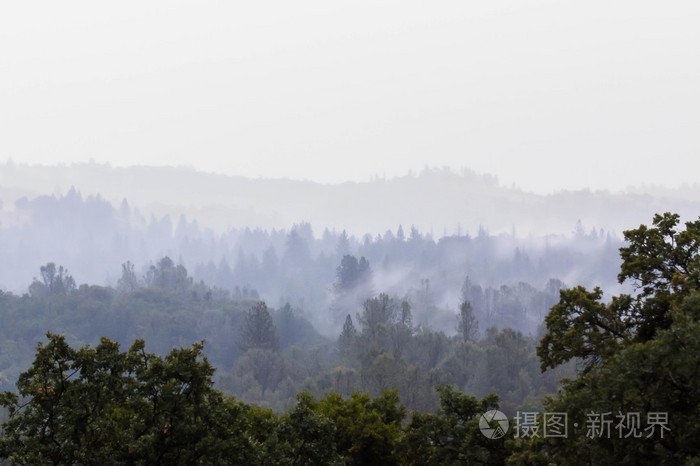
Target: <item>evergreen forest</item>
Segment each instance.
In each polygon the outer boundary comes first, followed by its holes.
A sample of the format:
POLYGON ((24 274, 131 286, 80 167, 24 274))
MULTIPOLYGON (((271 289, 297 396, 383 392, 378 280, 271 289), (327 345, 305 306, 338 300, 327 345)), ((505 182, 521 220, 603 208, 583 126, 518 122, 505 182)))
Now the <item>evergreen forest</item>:
POLYGON ((304 310, 289 302, 270 307, 253 288, 231 291, 193 279, 184 266, 165 256, 140 275, 130 261, 123 264, 116 287, 79 284, 65 267, 47 262, 22 295, 4 291, 0 294, 0 376, 3 431, 0 440, 0 457, 14 464, 384 464, 698 464, 699 377, 700 221, 681 223, 678 214, 655 215, 650 225, 625 231, 618 280, 633 291, 607 297, 600 287, 568 286, 553 278, 540 291, 524 283, 485 290, 466 275, 459 289, 460 302, 449 332, 433 329, 414 311, 424 305, 419 294, 376 292, 371 281, 372 265, 363 255, 343 254, 333 277, 331 314, 345 316, 336 336, 320 335, 304 310), (504 323, 521 307, 497 303, 524 301, 526 297, 547 310, 536 332, 526 334, 507 325, 481 325, 482 316, 499 312, 504 323))

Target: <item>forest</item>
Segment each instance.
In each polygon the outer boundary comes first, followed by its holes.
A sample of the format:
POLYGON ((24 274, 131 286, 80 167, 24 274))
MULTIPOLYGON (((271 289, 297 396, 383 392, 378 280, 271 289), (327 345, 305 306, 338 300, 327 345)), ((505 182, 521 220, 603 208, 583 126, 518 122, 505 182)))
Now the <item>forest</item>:
POLYGON ((573 221, 568 235, 521 236, 514 226, 507 234, 493 234, 484 225, 471 233, 459 229, 441 236, 401 223, 379 234, 352 235, 343 230, 314 231, 312 224, 303 220, 286 229, 232 228, 218 233, 183 216, 146 216, 125 200, 115 206, 98 196, 84 196, 74 188, 63 195, 45 195, 15 200, 10 218, 1 219, 0 232, 0 289, 22 295, 42 266, 50 262, 68 269, 77 282, 118 288, 123 264, 130 262, 139 281, 165 257, 186 268, 193 280, 230 292, 233 297, 254 291, 271 307, 280 308, 288 303, 305 315, 322 334, 333 339, 341 331, 348 309, 343 303, 357 307, 366 299, 383 292, 411 300, 414 321, 448 333, 454 332, 454 316, 463 298, 462 287, 466 277, 484 293, 480 304, 472 300, 482 331, 492 325, 512 327, 526 334, 535 334, 548 308, 540 303, 537 291, 545 291, 550 280, 601 287, 608 292, 620 292, 620 286, 615 279, 619 262, 616 252, 623 242, 618 233, 573 221), (367 261, 367 284, 355 298, 348 301, 347 285, 337 288, 337 268, 347 254, 367 261), (510 306, 511 310, 502 313, 496 308, 510 306))
POLYGON ((41 0, 0 3, 0 465, 508 465, 513 466, 700 465, 700 117, 699 2, 564 2, 552 0, 442 3, 394 1, 138 2, 62 2, 41 0))
POLYGON ((483 308, 487 299, 493 300, 502 320, 512 319, 510 312, 525 312, 515 299, 523 296, 545 307, 553 305, 562 283, 552 279, 547 290, 538 290, 524 286, 485 291, 466 279, 462 287, 463 300, 459 311, 452 314, 452 332, 448 334, 414 322, 411 296, 400 298, 383 293, 368 297, 354 308, 356 297, 368 292, 366 260, 346 254, 337 269, 334 313, 345 312, 343 329, 332 339, 318 333, 304 315, 287 302, 275 310, 259 299, 257 291, 245 288, 234 294, 189 278, 187 269, 165 256, 140 279, 131 263, 125 263, 116 288, 85 284, 78 286, 65 268, 50 263, 40 267, 39 276, 21 297, 5 291, 0 296, 0 319, 3 344, 0 363, 0 388, 11 389, 20 372, 29 365, 36 342, 44 340, 46 331, 62 334, 71 345, 97 344, 103 336, 126 347, 139 338, 145 341, 149 350, 163 356, 176 347, 204 340, 203 353, 218 370, 214 379, 221 389, 243 400, 284 411, 294 405, 296 392, 303 390, 318 395, 330 390, 346 395, 358 390, 377 395, 386 389, 397 388, 409 409, 430 412, 437 407, 438 397, 432 387, 450 383, 459 389, 484 396, 497 388, 510 412, 523 404, 538 405, 544 393, 552 393, 561 374, 553 373, 540 374, 535 353, 537 338, 506 327, 499 329, 494 325, 480 331, 476 310, 483 308))
MULTIPOLYGON (((4 416, 0 455, 20 464, 92 463, 109 459, 118 464, 369 464, 609 464, 698 464, 700 326, 697 322, 700 299, 700 221, 681 223, 678 214, 655 215, 651 225, 625 231, 618 280, 635 290, 608 298, 600 287, 568 286, 553 279, 541 290, 504 286, 493 292, 498 296, 529 296, 547 309, 536 334, 525 334, 509 327, 479 324, 489 292, 465 277, 459 290, 460 304, 453 314, 452 333, 435 330, 415 319, 416 296, 376 293, 371 284, 371 263, 363 256, 344 254, 334 273, 332 312, 345 314, 343 327, 335 337, 322 336, 293 303, 270 308, 255 290, 246 288, 233 292, 192 279, 185 267, 164 256, 140 277, 130 262, 124 263, 116 287, 79 284, 64 267, 48 262, 22 296, 4 291, 0 296, 1 362, 4 416), (512 425, 498 439, 484 435, 484 414, 493 408, 503 412, 512 425), (568 415, 568 435, 547 437, 546 413, 568 415), (599 413, 598 425, 590 418, 599 413)), ((491 312, 504 313, 513 307, 495 305, 491 312)))

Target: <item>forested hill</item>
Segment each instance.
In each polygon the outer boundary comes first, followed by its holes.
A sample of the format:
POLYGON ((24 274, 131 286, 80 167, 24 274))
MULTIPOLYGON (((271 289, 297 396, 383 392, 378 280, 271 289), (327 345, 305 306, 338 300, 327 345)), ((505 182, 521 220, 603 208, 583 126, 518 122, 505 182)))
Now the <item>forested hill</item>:
POLYGON ((116 288, 77 283, 66 269, 51 262, 40 267, 26 294, 20 295, 0 291, 0 391, 14 388, 21 371, 30 365, 33 349, 47 339, 47 332, 63 335, 71 346, 97 345, 104 336, 126 348, 136 340, 146 340, 146 350, 164 356, 173 348, 204 341, 203 352, 217 369, 214 379, 219 388, 244 400, 283 410, 294 406, 296 393, 303 390, 318 396, 331 390, 346 395, 358 390, 378 395, 385 389, 397 389, 408 409, 430 412, 437 409, 439 398, 433 388, 437 384, 449 384, 483 397, 493 390, 502 393, 503 408, 509 412, 541 402, 541 393, 552 393, 560 376, 571 374, 571 367, 540 374, 534 351, 537 339, 507 327, 504 322, 520 322, 526 314, 518 305, 518 298, 533 308, 545 310, 555 304, 561 283, 553 281, 546 290, 517 287, 483 291, 466 280, 462 288, 460 309, 449 312, 450 334, 434 330, 419 317, 425 305, 411 296, 400 298, 361 289, 364 272, 353 278, 352 256, 346 255, 340 272, 335 307, 325 312, 340 319, 343 328, 328 339, 316 333, 308 318, 319 319, 288 303, 275 308, 258 299, 256 290, 243 289, 234 294, 192 279, 185 268, 166 257, 150 268, 142 279, 138 277, 130 263, 124 264, 116 288), (487 323, 485 311, 501 322, 501 329, 487 323), (368 297, 355 306, 354 300, 366 291, 368 297))
MULTIPOLYGON (((638 294, 615 296, 606 304, 601 289, 578 286, 562 290, 549 311, 537 339, 507 328, 488 327, 481 335, 472 304, 481 294, 465 279, 455 337, 414 324, 411 302, 381 294, 364 300, 354 319, 348 314, 339 337, 332 342, 316 335, 304 318, 288 305, 276 310, 248 296, 233 296, 190 279, 185 268, 164 257, 139 281, 130 263, 124 265, 117 289, 86 285, 78 286, 65 269, 46 263, 23 297, 0 292, 0 392, 15 379, 17 392, 0 393, 0 457, 14 464, 54 463, 241 464, 512 464, 698 464, 700 316, 699 270, 700 220, 680 225, 677 214, 655 215, 652 225, 626 231, 619 277, 635 284, 638 294), (37 347, 33 365, 27 343, 44 327, 56 328, 37 347), (175 341, 212 338, 168 351, 175 341), (126 352, 123 339, 139 336, 126 352), (237 395, 229 398, 214 387, 237 395), (16 369, 30 367, 17 378, 16 369)), ((365 288, 370 268, 365 259, 344 255, 335 289, 365 288)), ((541 296, 555 300, 549 288, 541 296)))
POLYGON ((481 225, 494 233, 511 233, 514 224, 520 236, 570 233, 579 219, 586 226, 618 231, 641 224, 657 211, 676 211, 683 217, 693 217, 700 206, 700 190, 697 186, 674 190, 662 190, 655 188, 636 188, 628 193, 577 191, 561 192, 546 196, 535 195, 512 187, 500 186, 496 178, 467 171, 458 174, 446 169, 426 169, 420 174, 388 179, 379 178, 361 183, 323 184, 307 181, 252 179, 203 173, 190 168, 114 167, 92 163, 63 166, 28 166, 9 162, 0 165, 0 199, 5 203, 0 218, 4 224, 14 221, 10 212, 16 199, 25 196, 31 199, 39 195, 64 194, 74 187, 85 196, 99 194, 117 206, 124 198, 145 215, 177 217, 181 214, 219 232, 232 228, 286 228, 301 221, 309 222, 318 228, 345 230, 358 236, 368 233, 374 236, 398 225, 414 225, 423 232, 430 232, 436 238, 461 232, 475 235, 481 225))
MULTIPOLYGON (((99 197, 84 196, 74 189, 64 195, 21 198, 15 202, 13 215, 23 218, 21 222, 0 227, 0 289, 22 295, 41 264, 54 263, 68 269, 79 283, 117 286, 123 264, 130 263, 139 279, 143 279, 152 266, 166 256, 188 269, 195 279, 236 294, 247 288, 257 290, 259 297, 276 306, 288 301, 307 314, 319 331, 327 335, 337 335, 345 316, 374 293, 384 292, 409 299, 413 304, 415 321, 449 333, 454 329, 453 319, 466 278, 479 297, 473 298, 481 325, 509 326, 533 334, 547 309, 540 304, 537 292, 550 287, 551 280, 567 283, 598 284, 608 291, 616 289, 617 251, 622 242, 615 233, 578 224, 572 234, 564 236, 521 237, 510 234, 493 235, 483 228, 474 236, 466 234, 436 238, 414 227, 398 225, 380 235, 357 237, 342 231, 314 231, 311 224, 304 222, 282 230, 232 229, 219 234, 184 216, 175 219, 168 216, 146 218, 125 201, 117 207, 99 197), (340 269, 345 255, 358 263, 364 259, 367 274, 365 286, 357 290, 337 285, 340 269)), ((347 270, 352 272, 353 262, 347 262, 347 270)))

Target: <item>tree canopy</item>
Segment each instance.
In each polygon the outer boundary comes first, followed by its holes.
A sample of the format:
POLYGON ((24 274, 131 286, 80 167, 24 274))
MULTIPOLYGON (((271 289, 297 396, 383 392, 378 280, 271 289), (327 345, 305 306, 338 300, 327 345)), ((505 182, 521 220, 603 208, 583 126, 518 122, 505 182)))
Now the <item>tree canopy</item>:
POLYGON ((439 464, 469 461, 502 462, 510 450, 504 447, 504 440, 491 443, 477 431, 478 416, 483 410, 497 407, 497 396, 491 395, 480 401, 446 387, 441 388, 441 410, 435 415, 416 415, 406 424, 407 410, 400 403, 397 391, 385 391, 373 399, 367 393, 354 392, 347 397, 332 392, 317 400, 308 393, 299 393, 294 408, 279 416, 269 410, 243 404, 213 388, 211 377, 214 369, 202 355, 202 343, 174 350, 164 358, 145 352, 143 341, 137 341, 124 353, 114 341, 104 339, 95 347, 70 348, 63 336, 47 334, 48 343, 38 345, 33 366, 22 374, 18 383, 19 395, 9 392, 0 395, 0 405, 9 408, 9 418, 0 441, 0 457, 18 464, 349 464, 439 464))
POLYGON ((97 347, 70 348, 63 336, 47 334, 48 344, 39 344, 33 366, 21 375, 17 385, 19 395, 9 392, 0 395, 0 404, 8 408, 10 417, 0 442, 0 456, 21 464, 192 464, 200 462, 214 463, 221 458, 237 458, 244 461, 252 441, 234 421, 246 410, 243 406, 225 397, 212 387, 213 368, 202 355, 203 344, 174 350, 164 358, 144 352, 144 341, 136 341, 127 352, 122 352, 115 342, 103 338, 97 347))
POLYGON ((679 229, 679 215, 667 213, 653 217, 654 224, 623 232, 628 244, 619 250, 622 260, 619 282, 631 281, 635 294, 622 294, 605 303, 601 289, 590 291, 580 287, 561 291, 561 298, 545 319, 547 331, 538 348, 543 370, 574 359, 584 362, 582 372, 574 380, 565 380, 559 395, 546 403, 548 412, 567 412, 570 420, 585 426, 564 439, 541 439, 531 442, 529 447, 543 460, 550 459, 575 464, 594 464, 616 462, 627 464, 682 464, 700 455, 697 439, 700 434, 700 288, 700 221, 685 222, 685 229, 679 229), (665 421, 663 430, 658 426, 653 436, 635 430, 624 431, 630 435, 588 435, 585 422, 590 413, 606 413, 621 429, 631 414, 641 430, 650 428, 647 424, 661 416, 665 421))
POLYGON ((279 339, 275 325, 265 303, 261 301, 254 305, 245 316, 245 322, 242 331, 242 340, 240 345, 244 351, 255 349, 259 349, 273 351, 279 350, 279 339))

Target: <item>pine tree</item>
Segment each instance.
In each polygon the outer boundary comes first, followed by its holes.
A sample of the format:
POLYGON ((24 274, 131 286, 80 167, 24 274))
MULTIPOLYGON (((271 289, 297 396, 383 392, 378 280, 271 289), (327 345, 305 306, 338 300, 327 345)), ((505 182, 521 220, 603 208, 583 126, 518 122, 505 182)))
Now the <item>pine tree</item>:
POLYGON ((357 331, 355 328, 350 315, 348 313, 343 328, 338 340, 338 348, 341 358, 346 362, 350 359, 353 352, 353 348, 357 335, 357 331))
POLYGON ((242 332, 243 339, 240 343, 240 347, 245 351, 252 349, 260 349, 274 351, 279 351, 279 339, 276 328, 265 303, 262 301, 255 304, 246 315, 245 322, 242 332))
POLYGON ((475 317, 473 311, 470 301, 463 301, 460 306, 460 313, 458 316, 458 320, 457 331, 464 341, 476 341, 479 335, 478 322, 475 317))

